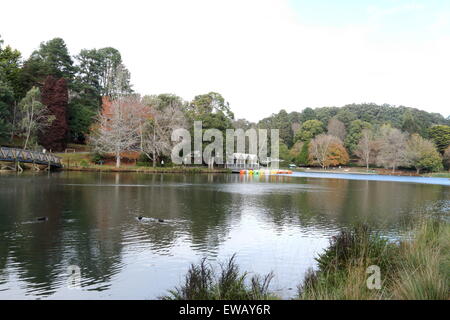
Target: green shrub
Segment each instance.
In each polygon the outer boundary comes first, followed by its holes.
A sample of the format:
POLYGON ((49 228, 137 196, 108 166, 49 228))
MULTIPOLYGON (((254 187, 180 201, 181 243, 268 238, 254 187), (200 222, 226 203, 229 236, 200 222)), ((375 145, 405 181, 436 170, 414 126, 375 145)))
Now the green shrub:
POLYGON ((104 161, 105 160, 105 156, 100 153, 96 152, 91 155, 91 159, 92 163, 97 164, 102 164, 104 161))
POLYGON ((203 258, 200 263, 196 265, 192 264, 188 272, 185 277, 184 284, 169 291, 169 295, 161 298, 167 300, 256 300, 267 299, 271 297, 268 290, 269 285, 273 277, 272 272, 263 277, 253 276, 250 280, 250 284, 245 284, 249 274, 245 272, 241 273, 235 261, 235 254, 227 262, 220 264, 220 273, 216 275, 214 268, 211 264, 207 263, 206 258, 203 258))
POLYGON ((80 164, 81 167, 89 167, 89 162, 87 160, 83 159, 82 159, 79 164, 80 164))

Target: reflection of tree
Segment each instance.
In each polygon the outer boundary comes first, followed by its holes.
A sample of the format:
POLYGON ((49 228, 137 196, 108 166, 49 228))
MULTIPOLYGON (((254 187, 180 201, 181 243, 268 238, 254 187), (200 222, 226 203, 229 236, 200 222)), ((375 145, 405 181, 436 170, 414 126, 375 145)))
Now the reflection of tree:
MULTIPOLYGON (((9 257, 17 269, 18 278, 26 282, 29 291, 41 290, 50 293, 54 291, 57 278, 60 274, 59 266, 61 265, 62 257, 60 253, 62 245, 61 240, 60 215, 63 208, 63 194, 60 190, 54 189, 50 180, 47 176, 30 176, 17 179, 11 179, 12 189, 7 188, 10 193, 8 201, 0 201, 7 204, 1 212, 13 220, 6 226, 13 229, 13 233, 1 240, 7 248, 5 255, 9 257), (48 216, 49 220, 45 223, 35 223, 36 218, 43 215, 48 216), (47 196, 52 193, 52 197, 47 196)), ((4 187, 0 193, 4 194, 4 187)))
MULTIPOLYGON (((20 186, 7 201, 6 216, 10 217, 15 220, 7 225, 11 228, 16 224, 15 235, 6 239, 1 239, 1 248, 6 247, 8 252, 0 256, 5 257, 10 256, 14 264, 14 272, 17 272, 19 278, 27 284, 27 291, 47 295, 53 293, 60 286, 66 285, 67 273, 67 266, 73 264, 80 266, 83 278, 87 280, 85 284, 107 281, 115 272, 116 266, 120 260, 120 254, 122 245, 121 234, 112 229, 110 221, 116 218, 110 214, 107 207, 104 211, 94 209, 98 206, 95 194, 87 188, 68 188, 57 183, 64 174, 60 176, 49 177, 45 175, 38 175, 29 178, 22 177, 13 181, 14 185, 20 186), (37 216, 48 216, 48 221, 41 223, 35 222, 37 216)), ((0 231, 0 237, 4 237, 4 233, 0 231)), ((0 267, 7 268, 4 264, 0 267)))
POLYGON ((267 213, 269 220, 279 227, 295 224, 304 227, 314 226, 321 228, 333 228, 361 223, 368 223, 382 229, 403 226, 411 222, 416 215, 421 212, 435 213, 445 211, 445 206, 449 206, 448 202, 437 200, 449 198, 448 187, 437 185, 431 185, 373 181, 361 181, 337 179, 323 179, 279 177, 270 179, 274 182, 280 182, 293 184, 292 188, 293 192, 275 192, 259 196, 255 195, 256 207, 259 207, 267 213), (304 188, 294 187, 294 185, 304 185, 304 188), (433 209, 428 206, 434 204, 433 209))

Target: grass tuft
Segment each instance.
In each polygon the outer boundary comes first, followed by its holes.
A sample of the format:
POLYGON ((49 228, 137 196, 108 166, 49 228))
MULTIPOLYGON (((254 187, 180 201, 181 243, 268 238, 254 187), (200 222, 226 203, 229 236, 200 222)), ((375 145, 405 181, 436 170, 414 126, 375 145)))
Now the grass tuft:
POLYGON ((220 264, 220 272, 217 276, 213 267, 204 257, 198 264, 192 264, 185 277, 183 285, 174 289, 169 291, 169 295, 162 297, 162 299, 169 300, 263 300, 275 297, 269 293, 269 287, 270 283, 273 278, 273 273, 269 273, 263 277, 257 276, 252 277, 249 284, 247 284, 248 273, 245 272, 241 273, 238 266, 235 261, 235 254, 226 262, 220 264))

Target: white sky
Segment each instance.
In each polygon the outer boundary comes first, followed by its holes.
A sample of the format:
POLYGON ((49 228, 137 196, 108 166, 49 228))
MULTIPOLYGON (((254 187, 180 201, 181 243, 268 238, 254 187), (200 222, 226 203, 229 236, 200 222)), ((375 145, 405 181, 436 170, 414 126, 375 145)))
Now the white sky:
POLYGON ((450 36, 449 29, 450 13, 437 10, 425 23, 412 30, 402 27, 401 20, 413 11, 420 14, 423 5, 377 7, 367 6, 367 18, 339 23, 318 20, 312 23, 304 13, 303 6, 295 6, 295 1, 273 0, 225 0, 101 1, 97 0, 61 1, 45 0, 33 1, 16 0, 2 2, 0 14, 0 34, 6 43, 20 50, 26 58, 42 42, 57 36, 63 38, 72 54, 77 54, 81 48, 97 48, 112 46, 120 50, 126 65, 131 72, 134 89, 141 94, 174 93, 186 99, 192 99, 195 95, 215 91, 222 93, 237 117, 256 121, 283 108, 289 111, 300 111, 306 107, 339 106, 350 103, 370 102, 409 106, 449 116, 450 112, 450 36), (384 21, 387 16, 399 22, 392 28, 384 21))

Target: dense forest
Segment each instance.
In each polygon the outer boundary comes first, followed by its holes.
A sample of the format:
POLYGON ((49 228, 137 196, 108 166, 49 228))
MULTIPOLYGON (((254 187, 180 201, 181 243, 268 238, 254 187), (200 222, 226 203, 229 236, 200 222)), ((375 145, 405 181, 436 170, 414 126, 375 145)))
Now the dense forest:
POLYGON ((44 148, 54 151, 64 151, 68 143, 88 144, 98 153, 116 153, 120 165, 120 152, 137 149, 155 163, 159 159, 171 153, 170 131, 177 127, 192 128, 193 121, 202 120, 204 129, 215 128, 224 131, 229 128, 259 128, 280 130, 280 159, 300 165, 315 165, 325 167, 358 163, 368 167, 372 165, 394 169, 401 167, 432 171, 438 171, 449 164, 450 152, 450 119, 441 115, 403 106, 379 105, 371 103, 351 104, 341 107, 306 108, 299 112, 280 111, 255 123, 235 118, 230 106, 219 93, 211 92, 198 95, 191 101, 186 101, 174 94, 165 94, 141 96, 133 91, 128 71, 118 50, 112 47, 84 49, 74 56, 70 54, 63 39, 57 38, 44 42, 27 58, 0 39, 0 141, 2 145, 17 146, 29 149, 44 148), (109 109, 107 118, 102 112, 107 104, 109 109))

